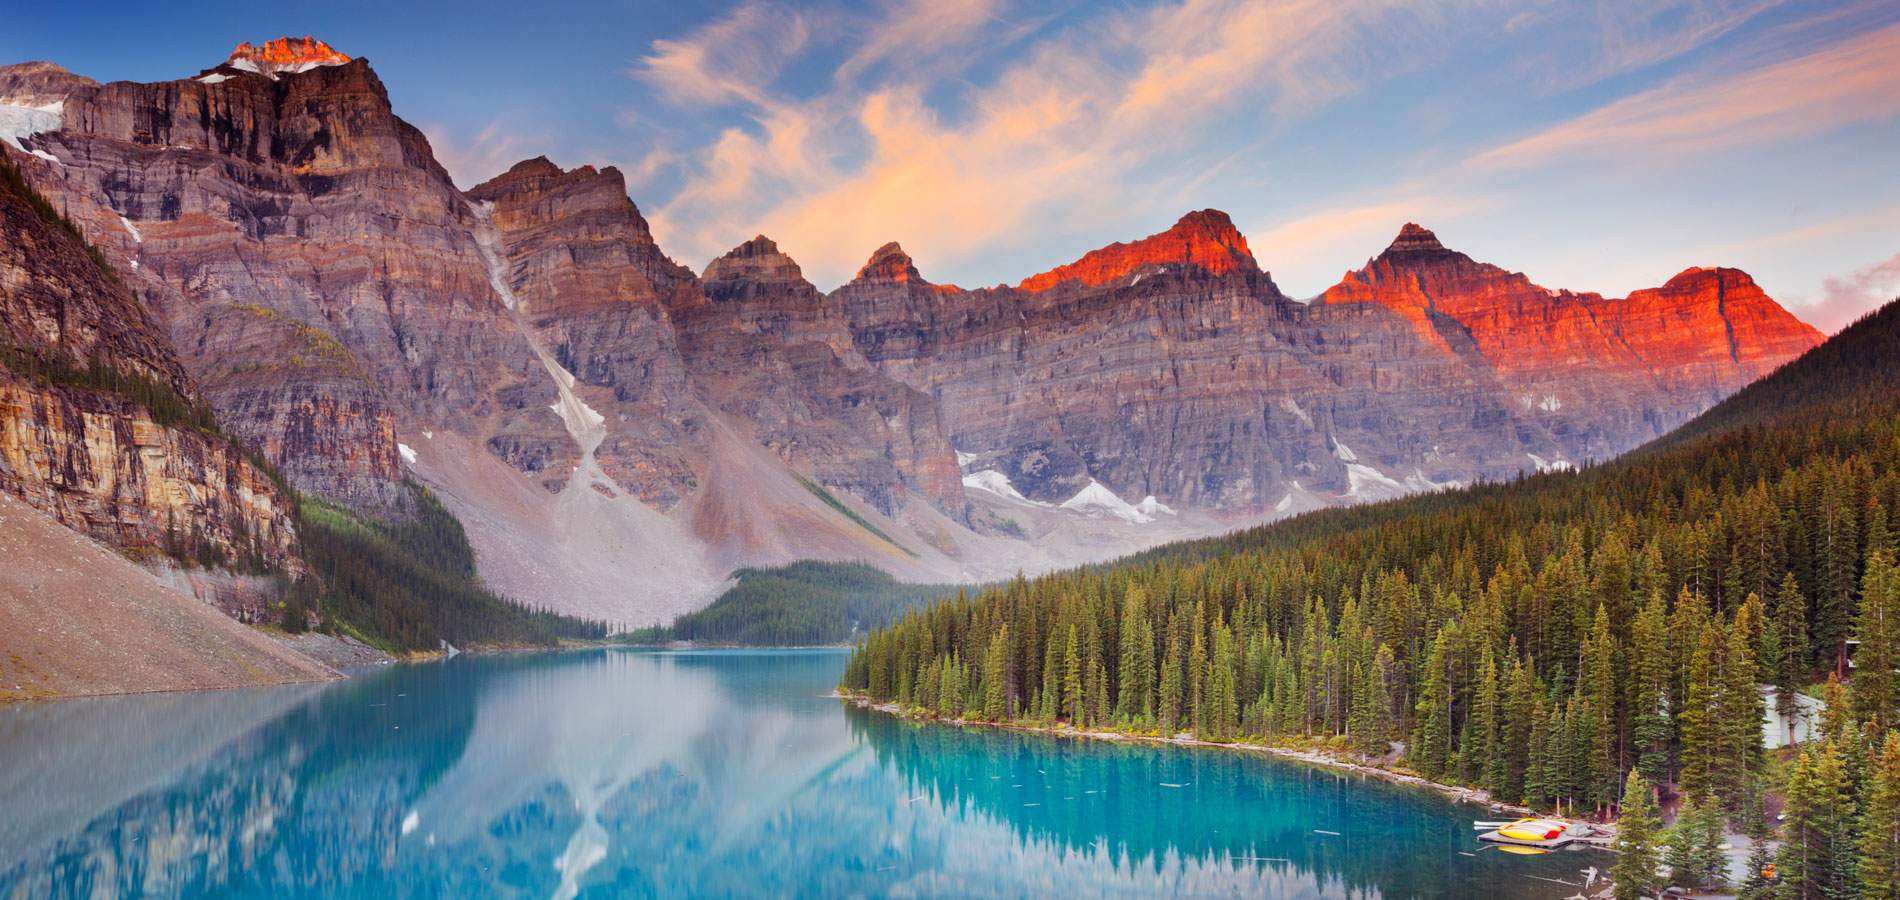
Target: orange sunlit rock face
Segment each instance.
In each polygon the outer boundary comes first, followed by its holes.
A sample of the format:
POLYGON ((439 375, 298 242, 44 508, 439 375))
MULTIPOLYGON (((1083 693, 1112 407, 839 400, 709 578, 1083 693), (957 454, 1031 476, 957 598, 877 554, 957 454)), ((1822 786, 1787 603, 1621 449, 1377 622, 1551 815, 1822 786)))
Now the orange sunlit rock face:
POLYGON ((244 41, 236 46, 230 58, 234 60, 246 59, 264 66, 283 67, 304 64, 337 64, 351 62, 351 57, 336 50, 326 43, 310 36, 300 37, 283 37, 256 45, 244 41))
POLYGON ((1633 422, 1663 419, 1661 405, 1643 406, 1634 399, 1649 396, 1706 406, 1821 342, 1823 336, 1766 295, 1745 272, 1730 268, 1689 268, 1659 288, 1635 291, 1625 298, 1541 287, 1522 274, 1481 262, 1443 246, 1430 230, 1408 223, 1386 250, 1323 294, 1323 304, 1369 303, 1385 307, 1409 322, 1422 340, 1451 353, 1478 358, 1501 377, 1525 413, 1575 429, 1588 429, 1624 414, 1633 422))
POLYGON ((1437 324, 1447 319, 1456 323, 1490 364, 1505 376, 1568 377, 1582 369, 1648 375, 1667 381, 1689 366, 1731 391, 1820 342, 1822 335, 1771 300, 1745 272, 1730 268, 1689 268, 1660 288, 1640 290, 1623 299, 1541 287, 1521 273, 1507 271, 1444 247, 1430 230, 1408 223, 1385 251, 1325 293, 1325 302, 1375 302, 1414 321, 1428 341, 1441 344, 1459 338, 1437 324))
POLYGON ((1144 266, 1164 264, 1192 264, 1218 276, 1237 271, 1254 271, 1258 268, 1244 238, 1224 212, 1208 209, 1187 214, 1167 231, 1128 243, 1116 243, 1089 253, 1077 261, 1025 279, 1018 285, 1021 290, 1038 292, 1072 281, 1090 287, 1102 285, 1130 276, 1144 266))

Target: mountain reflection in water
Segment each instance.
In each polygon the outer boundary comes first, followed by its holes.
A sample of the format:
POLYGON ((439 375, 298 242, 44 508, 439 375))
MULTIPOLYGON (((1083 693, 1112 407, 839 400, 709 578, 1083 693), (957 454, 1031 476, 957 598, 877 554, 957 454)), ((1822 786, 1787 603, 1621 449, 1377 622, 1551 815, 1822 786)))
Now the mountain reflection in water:
POLYGON ((1524 858, 1479 849, 1469 823, 1482 812, 1418 791, 1251 755, 924 725, 848 708, 827 696, 846 659, 834 651, 660 653, 618 650, 469 658, 388 668, 338 685, 94 699, 0 707, 0 897, 129 896, 834 896, 1263 895, 1278 896, 1568 896, 1581 868, 1606 862, 1591 852, 1524 858))

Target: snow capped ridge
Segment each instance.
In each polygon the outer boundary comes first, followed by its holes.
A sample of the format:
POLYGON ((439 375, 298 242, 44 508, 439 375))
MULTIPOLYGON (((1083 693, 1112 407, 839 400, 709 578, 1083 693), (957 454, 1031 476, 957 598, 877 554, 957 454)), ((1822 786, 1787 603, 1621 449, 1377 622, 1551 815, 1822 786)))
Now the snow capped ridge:
POLYGON ((1178 512, 1149 494, 1136 504, 1128 503, 1106 486, 1093 479, 1073 497, 1059 504, 1030 499, 1016 489, 1006 474, 993 468, 963 474, 962 483, 968 489, 980 491, 1032 507, 1061 510, 1091 517, 1109 516, 1134 524, 1147 524, 1162 515, 1175 516, 1178 512))
POLYGON ((1098 481, 1091 479, 1088 485, 1067 501, 1058 506, 1063 509, 1094 515, 1108 515, 1137 525, 1154 521, 1157 514, 1173 515, 1175 511, 1161 504, 1152 495, 1148 496, 1138 505, 1131 505, 1098 481))
MULTIPOLYGON (((246 42, 239 43, 222 67, 259 75, 275 80, 281 74, 294 74, 309 71, 318 67, 341 65, 351 61, 351 57, 336 50, 323 41, 307 36, 302 38, 284 37, 257 45, 246 42)), ((223 73, 213 73, 198 77, 201 82, 215 84, 232 77, 223 73)))

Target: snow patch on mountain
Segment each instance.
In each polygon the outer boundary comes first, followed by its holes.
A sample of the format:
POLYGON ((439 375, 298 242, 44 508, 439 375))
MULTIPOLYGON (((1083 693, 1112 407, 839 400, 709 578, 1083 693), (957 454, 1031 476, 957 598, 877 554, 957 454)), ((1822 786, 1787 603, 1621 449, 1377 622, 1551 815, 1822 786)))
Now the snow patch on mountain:
POLYGON ((966 488, 983 491, 1033 506, 1050 507, 1051 504, 1030 500, 1019 492, 1004 473, 994 470, 983 470, 963 475, 962 482, 966 488))
POLYGON ((1419 468, 1415 468, 1413 473, 1405 477, 1404 484, 1409 491, 1416 493, 1428 493, 1438 491, 1460 489, 1467 486, 1466 482, 1454 479, 1443 482, 1435 482, 1419 468))
POLYGON ((397 447, 400 455, 402 459, 406 464, 413 465, 417 462, 418 458, 417 454, 414 449, 406 444, 398 442, 397 447))
POLYGON ((1563 471, 1575 471, 1576 465, 1560 458, 1554 459, 1546 459, 1536 454, 1527 453, 1527 455, 1539 473, 1545 473, 1563 471))
POLYGON ((118 217, 123 226, 136 243, 142 243, 143 239, 141 233, 131 221, 126 217, 122 215, 118 217))
POLYGON ((57 162, 50 155, 37 151, 28 151, 21 141, 35 135, 59 130, 62 126, 63 100, 39 105, 14 104, 0 100, 0 140, 23 152, 32 152, 37 156, 57 162))
POLYGON ((1273 510, 1279 517, 1287 517, 1326 508, 1331 505, 1325 498, 1304 488, 1298 480, 1287 482, 1287 494, 1274 504, 1273 510))
POLYGON ((1060 508, 1092 515, 1107 515, 1136 524, 1143 524, 1153 521, 1157 512, 1165 509, 1168 514, 1173 514, 1173 510, 1165 508, 1151 496, 1145 498, 1141 506, 1129 504, 1100 482, 1091 479, 1088 485, 1071 498, 1058 506, 1060 508))
POLYGON ((1411 492, 1406 485, 1394 479, 1372 466, 1350 461, 1346 466, 1349 483, 1347 498, 1355 502, 1371 502, 1395 498, 1411 492))
POLYGON ((1158 515, 1177 515, 1176 510, 1164 504, 1160 503, 1154 495, 1149 494, 1141 502, 1135 505, 1136 509, 1151 519, 1158 515))
POLYGON ((1341 461, 1349 464, 1356 463, 1359 461, 1355 453, 1346 445, 1336 439, 1334 440, 1334 455, 1341 461))
POLYGON ((1308 428, 1312 428, 1314 424, 1312 417, 1293 397, 1281 397, 1280 405, 1281 409, 1297 418, 1308 428))

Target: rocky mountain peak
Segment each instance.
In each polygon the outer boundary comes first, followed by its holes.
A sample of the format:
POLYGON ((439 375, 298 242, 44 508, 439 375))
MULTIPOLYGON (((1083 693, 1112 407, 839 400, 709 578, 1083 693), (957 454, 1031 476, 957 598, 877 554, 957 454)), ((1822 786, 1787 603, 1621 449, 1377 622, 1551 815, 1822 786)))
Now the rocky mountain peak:
POLYGON ((477 185, 467 193, 478 199, 491 199, 493 195, 513 189, 528 187, 550 179, 557 179, 568 173, 545 156, 536 156, 516 163, 503 173, 477 185))
POLYGON ((730 257, 752 258, 776 255, 780 255, 779 249, 775 242, 764 235, 760 234, 726 254, 730 257))
POLYGON ((1663 285, 1664 289, 1745 289, 1759 289, 1748 272, 1735 268, 1691 266, 1672 277, 1663 285))
POLYGON ((1128 277, 1144 266, 1163 264, 1192 265, 1218 276, 1238 271, 1252 272, 1259 270, 1245 239, 1224 211, 1206 209, 1185 214, 1169 230, 1132 242, 1118 242, 1091 252, 1074 262, 1023 280, 1018 287, 1026 291, 1042 291, 1073 280, 1087 286, 1096 286, 1128 277))
POLYGON ((912 283, 928 285, 915 266, 912 259, 896 241, 884 245, 874 252, 868 262, 859 271, 853 283, 912 283))
POLYGON ((803 282, 802 270, 792 258, 781 252, 775 242, 763 235, 757 235, 707 265, 702 276, 704 281, 739 280, 762 283, 777 282, 803 282))
POLYGON ((338 65, 350 62, 352 58, 336 50, 323 41, 307 36, 302 37, 282 37, 256 45, 246 42, 239 43, 225 63, 234 68, 266 74, 306 71, 317 66, 338 65))
POLYGON ((1387 255, 1399 253, 1444 251, 1446 249, 1439 241, 1434 232, 1417 224, 1408 222, 1401 229, 1398 235, 1385 251, 1387 255))
POLYGON ((44 61, 30 61, 0 67, 0 104, 17 105, 37 105, 48 100, 62 98, 78 87, 96 87, 99 83, 90 78, 75 74, 56 64, 44 61))

